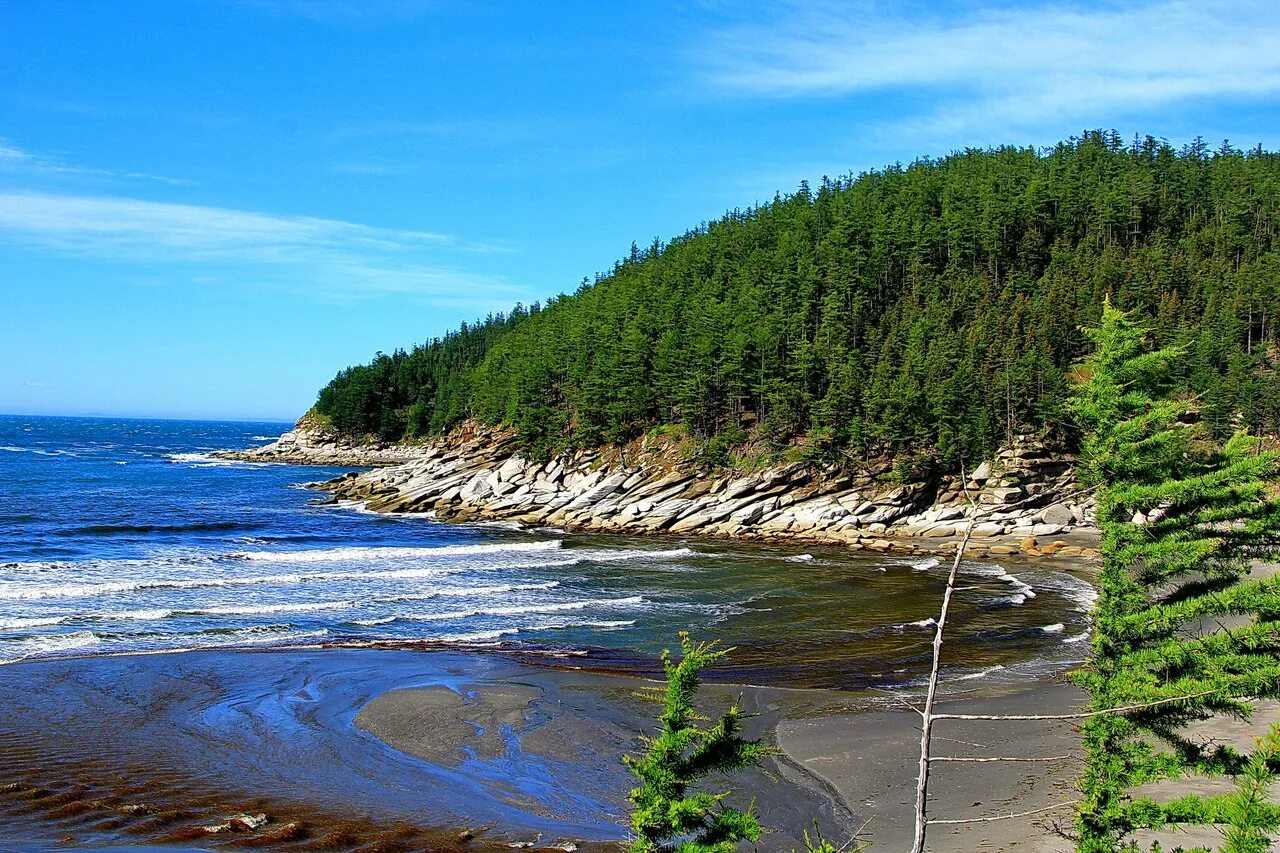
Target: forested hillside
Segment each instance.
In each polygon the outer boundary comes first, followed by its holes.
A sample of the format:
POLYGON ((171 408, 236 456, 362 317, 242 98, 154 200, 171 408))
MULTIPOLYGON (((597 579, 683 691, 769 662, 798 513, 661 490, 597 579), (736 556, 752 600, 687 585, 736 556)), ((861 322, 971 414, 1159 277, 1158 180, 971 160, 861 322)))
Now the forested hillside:
POLYGON ((815 454, 903 452, 946 460, 984 454, 1012 432, 1031 429, 1068 437, 1068 372, 1086 351, 1081 327, 1098 321, 1104 295, 1150 322, 1155 345, 1182 344, 1188 353, 1180 383, 1199 396, 1201 417, 1220 434, 1240 425, 1274 433, 1280 426, 1280 334, 1280 153, 1193 144, 1180 150, 1148 137, 1127 145, 1113 133, 1095 132, 1048 149, 972 150, 809 186, 750 210, 737 210, 668 242, 637 249, 575 293, 484 320, 424 345, 344 370, 321 391, 315 408, 344 432, 396 439, 446 431, 468 417, 514 425, 535 450, 623 441, 658 426, 678 425, 722 448, 749 437, 783 446, 799 440, 815 454))

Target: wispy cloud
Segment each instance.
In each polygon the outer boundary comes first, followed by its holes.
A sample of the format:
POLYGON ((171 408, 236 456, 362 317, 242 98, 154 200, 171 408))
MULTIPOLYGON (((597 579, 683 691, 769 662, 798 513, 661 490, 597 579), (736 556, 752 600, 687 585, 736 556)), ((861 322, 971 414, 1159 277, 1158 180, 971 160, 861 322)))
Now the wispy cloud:
POLYGON ((0 171, 30 175, 36 174, 109 178, 148 181, 174 185, 191 185, 191 181, 137 171, 108 169, 89 167, 68 163, 56 157, 36 154, 22 149, 0 137, 0 171))
POLYGON ((1194 99, 1251 97, 1280 95, 1280 19, 1271 0, 1226 0, 1214 3, 1163 1, 1138 4, 951 6, 944 15, 921 6, 886 8, 871 4, 785 4, 767 20, 729 25, 715 33, 696 50, 708 84, 719 91, 777 98, 848 96, 876 92, 901 93, 904 123, 949 133, 982 123, 1029 128, 1047 121, 1098 122, 1119 111, 1139 113, 1194 99))
POLYGON ((461 270, 441 260, 442 252, 471 251, 473 247, 450 236, 431 232, 382 228, 324 218, 274 215, 216 207, 164 203, 126 198, 27 193, 0 193, 0 240, 11 245, 126 263, 196 265, 202 278, 215 264, 222 280, 237 278, 249 286, 268 285, 327 297, 403 293, 448 299, 521 295, 506 281, 461 270))

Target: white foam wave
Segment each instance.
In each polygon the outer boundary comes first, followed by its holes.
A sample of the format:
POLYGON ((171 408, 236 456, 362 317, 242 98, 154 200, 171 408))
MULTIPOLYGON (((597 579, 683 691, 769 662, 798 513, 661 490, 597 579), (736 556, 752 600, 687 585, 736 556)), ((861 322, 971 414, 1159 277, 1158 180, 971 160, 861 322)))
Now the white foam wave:
POLYGON ((1039 588, 1052 591, 1069 600, 1081 613, 1091 613, 1099 597, 1095 587, 1087 581, 1065 572, 1057 572, 1042 579, 1036 579, 1039 588))
POLYGON ((28 637, 0 649, 18 652, 17 656, 0 659, 0 665, 43 657, 55 657, 93 647, 95 654, 108 654, 169 653, 216 648, 233 648, 263 646, 294 646, 329 635, 328 629, 305 631, 288 630, 290 626, 255 626, 249 628, 217 633, 181 634, 166 638, 160 645, 139 646, 133 638, 108 639, 86 630, 71 633, 28 637))
POLYGON ((519 591, 530 591, 554 589, 560 585, 558 581, 477 586, 440 587, 424 593, 389 596, 373 599, 368 603, 391 603, 426 600, 437 597, 475 597, 519 591))
POLYGON ((352 620, 351 624, 368 627, 372 627, 391 623, 397 620, 398 616, 392 615, 383 617, 367 619, 352 620))
POLYGON ((579 621, 539 623, 527 626, 499 628, 490 630, 441 636, 439 640, 443 642, 466 643, 486 642, 521 633, 548 630, 560 630, 583 627, 601 629, 612 629, 629 627, 635 624, 635 620, 583 620, 579 621))
POLYGON ((388 560, 480 555, 510 552, 538 552, 560 549, 563 540, 545 540, 543 541, 440 546, 432 547, 391 547, 387 546, 345 547, 291 551, 253 551, 241 552, 232 556, 239 559, 280 563, 297 563, 351 561, 366 559, 388 560))
POLYGON ((277 604, 216 606, 199 608, 181 611, 185 614, 204 616, 268 615, 274 614, 297 613, 350 609, 360 606, 360 602, 350 601, 321 601, 319 602, 306 602, 277 604))
POLYGON ((989 564, 973 564, 964 566, 962 570, 967 574, 991 578, 999 582, 1011 585, 1014 589, 1012 594, 998 598, 993 603, 999 604, 1020 605, 1029 599, 1037 597, 1034 588, 1029 584, 1000 566, 989 564))
POLYGON ((16 587, 0 589, 0 599, 19 600, 37 600, 55 598, 76 598, 118 594, 149 590, 172 589, 191 589, 259 584, 286 584, 302 582, 304 575, 283 575, 200 579, 186 580, 166 579, 30 586, 23 588, 16 587))
POLYGON ((1006 667, 1002 665, 995 665, 972 673, 970 673, 956 677, 952 680, 959 681, 967 681, 982 678, 994 672, 1002 670, 1006 667))
POLYGON ((800 563, 813 561, 815 557, 811 554, 802 554, 785 557, 785 560, 789 562, 796 562, 800 563))
POLYGON ((1055 623, 1043 626, 1038 629, 1041 632, 1047 634, 1053 634, 1062 633, 1065 629, 1065 625, 1062 623, 1055 623))
POLYGON ((903 564, 910 567, 914 570, 919 571, 926 571, 939 565, 940 561, 936 558, 929 557, 923 558, 905 560, 903 564))
POLYGON ((661 550, 631 549, 612 551, 589 551, 579 552, 580 559, 595 562, 608 562, 638 560, 666 560, 695 555, 694 550, 685 547, 675 549, 661 550))
POLYGON ((64 623, 68 617, 64 616, 56 617, 31 617, 0 620, 0 630, 18 630, 30 628, 54 626, 64 623))
MULTIPOLYGON (((17 600, 37 600, 63 598, 84 598, 168 589, 191 589, 267 585, 283 586, 322 581, 407 580, 422 579, 461 573, 463 568, 415 568, 369 571, 346 571, 278 574, 253 576, 185 579, 156 579, 25 586, 9 585, 0 589, 0 599, 17 600)), ((472 590, 482 591, 487 588, 454 587, 434 590, 420 595, 425 598, 441 595, 467 595, 472 590)), ((517 585, 504 585, 500 588, 492 588, 493 594, 525 588, 517 585)), ((564 559, 540 564, 551 566, 572 564, 575 560, 564 559)), ((530 589, 549 588, 539 584, 526 587, 530 589)))
POLYGON ((166 458, 175 463, 208 462, 216 459, 207 452, 183 452, 166 454, 166 458))
POLYGON ((1088 630, 1077 635, 1064 639, 1062 644, 1076 644, 1088 640, 1090 636, 1090 632, 1088 630))
POLYGON ((88 614, 86 618, 108 621, 113 620, 124 620, 155 621, 169 618, 175 615, 175 611, 171 609, 156 608, 152 609, 144 609, 110 612, 95 614, 88 614))
POLYGON ((30 657, 36 655, 65 651, 97 645, 101 642, 101 638, 91 631, 84 630, 63 634, 41 635, 23 638, 16 644, 19 648, 21 657, 30 657))
POLYGON ((611 599, 592 599, 563 602, 507 606, 487 607, 422 614, 408 614, 399 618, 414 621, 446 621, 486 616, 512 616, 545 613, 576 611, 594 607, 623 607, 641 605, 646 601, 641 595, 611 599))
POLYGON ((896 631, 903 631, 912 628, 919 628, 923 629, 936 627, 937 623, 936 619, 932 617, 919 620, 900 624, 892 626, 892 629, 896 631))

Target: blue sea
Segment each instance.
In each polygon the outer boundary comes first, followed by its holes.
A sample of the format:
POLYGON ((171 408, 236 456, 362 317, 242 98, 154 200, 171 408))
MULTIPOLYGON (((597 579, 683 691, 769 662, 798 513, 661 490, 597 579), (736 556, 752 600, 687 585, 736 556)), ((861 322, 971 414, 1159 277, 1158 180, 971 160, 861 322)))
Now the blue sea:
MULTIPOLYGON (((649 666, 682 628, 738 647, 724 672, 741 680, 843 688, 910 683, 924 672, 946 568, 929 559, 866 555, 836 548, 787 548, 710 540, 589 536, 496 524, 445 524, 424 516, 387 516, 323 502, 328 495, 304 487, 347 469, 225 462, 209 456, 212 451, 265 444, 290 424, 0 416, 0 660, 4 665, 46 658, 266 646, 441 645, 594 656, 614 666, 649 666)), ((1092 589, 1086 578, 1060 568, 982 561, 967 563, 954 607, 951 672, 958 678, 1017 683, 1066 667, 1083 656, 1092 589)))

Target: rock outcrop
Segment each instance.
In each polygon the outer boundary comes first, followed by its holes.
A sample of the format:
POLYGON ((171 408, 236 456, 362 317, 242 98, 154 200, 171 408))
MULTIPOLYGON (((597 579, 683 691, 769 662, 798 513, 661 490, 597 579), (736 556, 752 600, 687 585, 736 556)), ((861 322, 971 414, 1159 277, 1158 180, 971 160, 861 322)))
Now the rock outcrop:
POLYGON ((211 454, 218 458, 251 462, 269 462, 350 467, 378 467, 401 464, 420 457, 423 453, 414 445, 370 443, 355 443, 340 435, 337 431, 309 416, 303 416, 294 427, 274 441, 264 446, 242 450, 219 451, 211 454))
MULTIPOLYGON (((758 540, 823 542, 877 551, 953 553, 972 500, 978 516, 970 547, 974 553, 1096 557, 1092 501, 1076 484, 1071 459, 1049 453, 1031 439, 1019 439, 968 474, 935 476, 894 483, 888 462, 871 463, 858 472, 803 463, 782 464, 745 473, 705 470, 681 458, 677 448, 661 439, 641 440, 624 447, 572 453, 541 462, 522 456, 513 432, 472 426, 421 447, 385 449, 413 458, 371 471, 349 473, 313 487, 330 491, 335 501, 361 501, 369 510, 392 513, 428 513, 443 520, 509 519, 524 524, 632 534, 702 535, 758 540)), ((296 462, 299 444, 296 438, 281 451, 252 450, 254 460, 283 457, 296 462)), ((336 464, 346 451, 326 443, 319 459, 336 464)), ((368 465, 373 457, 360 454, 347 464, 368 465)))

